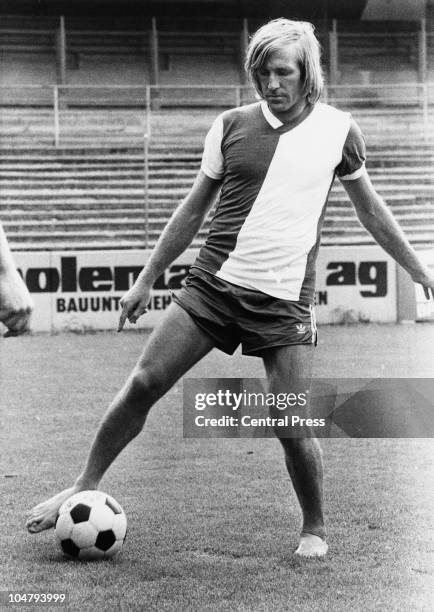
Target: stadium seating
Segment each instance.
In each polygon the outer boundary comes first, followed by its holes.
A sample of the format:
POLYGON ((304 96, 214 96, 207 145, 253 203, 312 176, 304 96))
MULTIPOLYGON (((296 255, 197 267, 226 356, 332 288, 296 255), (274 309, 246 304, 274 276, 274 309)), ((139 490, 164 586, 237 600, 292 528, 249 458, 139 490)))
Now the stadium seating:
MULTIPOLYGON (((66 17, 67 82, 126 83, 125 59, 128 63, 129 74, 134 76, 136 82, 151 83, 151 55, 149 35, 151 29, 151 19, 144 17, 135 21, 66 17)), ((240 59, 242 19, 194 20, 185 21, 165 18, 157 20, 160 67, 160 83, 175 85, 186 75, 196 86, 207 78, 211 82, 233 82, 241 73, 240 59)), ((399 81, 418 79, 418 32, 421 25, 417 22, 351 22, 339 21, 337 25, 339 83, 353 83, 365 78, 360 73, 373 72, 372 81, 377 83, 390 69, 399 81)), ((12 85, 14 80, 13 67, 19 64, 23 73, 30 75, 33 62, 38 57, 46 58, 46 69, 37 82, 48 85, 53 83, 53 75, 47 64, 55 61, 57 32, 60 20, 53 17, 33 19, 2 15, 0 26, 0 49, 4 70, 3 82, 12 85)), ((433 19, 430 12, 427 22, 428 68, 434 74, 434 46, 433 19)), ((332 27, 331 23, 317 22, 317 30, 325 52, 326 64, 329 59, 328 32, 332 27)), ((251 18, 248 22, 251 32, 260 22, 251 18)))
POLYGON ((406 22, 374 22, 370 24, 366 22, 339 22, 338 27, 339 63, 343 70, 351 69, 383 72, 387 69, 397 74, 400 69, 408 69, 417 70, 418 46, 418 34, 419 24, 406 22))
MULTIPOLYGON (((117 23, 67 18, 67 38, 69 86, 58 88, 58 116, 53 114, 54 81, 43 81, 55 68, 57 18, 29 19, 3 16, 0 26, 0 50, 7 66, 12 57, 21 67, 30 59, 47 68, 39 83, 23 88, 16 79, 0 88, 0 217, 14 249, 137 248, 153 245, 174 208, 187 191, 200 164, 200 153, 205 132, 219 110, 253 100, 252 89, 237 86, 241 24, 239 20, 179 23, 175 20, 158 20, 162 86, 152 91, 152 113, 147 115, 148 73, 144 66, 149 55, 149 21, 117 23), (170 89, 166 86, 169 76, 164 74, 164 63, 174 58, 190 58, 193 67, 203 58, 221 58, 223 68, 213 86, 196 89, 186 85, 182 70, 170 89), (112 85, 123 78, 122 66, 139 66, 143 76, 142 85, 93 88, 93 71, 80 72, 83 57, 95 62, 96 70, 112 85), (145 180, 144 135, 150 128, 152 133, 147 186, 145 180), (232 87, 218 86, 218 79, 232 87)), ((432 245, 434 234, 434 83, 417 84, 418 24, 405 25, 395 23, 364 25, 342 22, 338 24, 340 85, 328 87, 328 101, 352 112, 363 129, 368 144, 370 172, 374 182, 416 246, 432 245), (430 105, 423 106, 422 87, 426 88, 430 105), (386 69, 393 74, 388 83, 381 76, 386 69), (410 74, 412 85, 403 84, 410 74)), ((323 243, 332 245, 373 243, 370 237, 360 225, 341 186, 337 183, 333 189, 323 231, 323 243)), ((434 14, 429 15, 427 30, 428 74, 434 74, 434 14)), ((327 52, 327 31, 323 28, 320 33, 327 52)), ((195 245, 205 234, 203 229, 195 245)))
MULTIPOLYGON (((14 150, 2 149, 0 156, 0 187, 2 194, 2 221, 13 248, 43 250, 81 248, 141 248, 154 244, 174 208, 187 192, 200 163, 200 145, 170 147, 163 144, 153 146, 150 153, 148 189, 145 191, 143 150, 139 149, 119 150, 113 153, 106 149, 84 150, 71 148, 57 151, 51 148, 14 150)), ((432 245, 434 234, 434 154, 431 144, 421 144, 389 148, 382 146, 370 146, 370 173, 377 187, 416 246, 432 245)), ((373 241, 358 222, 342 187, 337 183, 333 189, 323 231, 323 243, 331 245, 354 244, 369 244, 373 241)), ((205 227, 194 244, 199 243, 204 234, 205 227)))

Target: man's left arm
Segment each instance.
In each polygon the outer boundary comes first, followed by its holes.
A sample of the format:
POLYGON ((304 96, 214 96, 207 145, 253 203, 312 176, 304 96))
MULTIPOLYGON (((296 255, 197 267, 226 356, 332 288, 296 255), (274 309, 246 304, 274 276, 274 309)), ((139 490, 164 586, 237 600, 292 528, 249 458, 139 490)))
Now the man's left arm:
POLYGON ((359 178, 352 180, 341 180, 355 208, 359 220, 381 247, 397 261, 410 275, 413 281, 422 285, 427 299, 434 296, 434 275, 420 259, 385 203, 372 185, 368 175, 365 171, 359 178))

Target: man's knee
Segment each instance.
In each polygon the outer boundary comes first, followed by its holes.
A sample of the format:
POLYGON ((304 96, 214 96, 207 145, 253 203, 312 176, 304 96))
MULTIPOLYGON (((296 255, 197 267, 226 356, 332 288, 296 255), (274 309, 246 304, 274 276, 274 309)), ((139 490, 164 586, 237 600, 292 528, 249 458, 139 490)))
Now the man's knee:
POLYGON ((144 408, 148 408, 159 399, 168 390, 164 376, 160 375, 151 367, 147 367, 145 363, 135 367, 130 377, 128 387, 128 392, 131 399, 133 399, 135 404, 144 408))
POLYGON ((291 457, 295 457, 300 454, 304 455, 313 451, 322 455, 322 450, 318 441, 314 436, 310 437, 292 437, 284 438, 278 436, 286 456, 291 457))

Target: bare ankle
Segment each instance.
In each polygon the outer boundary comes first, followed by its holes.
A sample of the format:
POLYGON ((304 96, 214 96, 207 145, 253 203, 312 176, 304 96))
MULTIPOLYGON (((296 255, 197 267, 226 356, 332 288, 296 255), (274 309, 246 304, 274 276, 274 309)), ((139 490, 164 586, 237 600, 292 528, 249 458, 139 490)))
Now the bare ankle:
POLYGON ((80 475, 76 480, 73 486, 73 488, 79 491, 89 490, 93 490, 97 489, 98 483, 85 477, 84 475, 80 475))
POLYGON ((324 526, 316 526, 312 527, 306 526, 302 528, 301 536, 306 535, 314 535, 319 537, 324 540, 326 540, 327 534, 326 530, 324 526))

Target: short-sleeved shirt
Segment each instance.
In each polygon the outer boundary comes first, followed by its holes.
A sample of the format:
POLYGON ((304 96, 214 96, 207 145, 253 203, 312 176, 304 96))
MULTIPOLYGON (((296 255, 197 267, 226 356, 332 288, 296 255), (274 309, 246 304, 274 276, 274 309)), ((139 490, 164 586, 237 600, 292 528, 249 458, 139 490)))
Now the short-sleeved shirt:
POLYGON ((358 179, 365 171, 365 143, 360 130, 350 114, 318 102, 307 117, 293 128, 289 128, 273 115, 264 101, 227 111, 217 117, 206 138, 201 168, 208 177, 222 181, 222 187, 207 239, 193 265, 233 284, 256 290, 281 299, 310 303, 314 302, 315 262, 320 240, 320 232, 329 193, 335 176, 344 181, 358 179))

